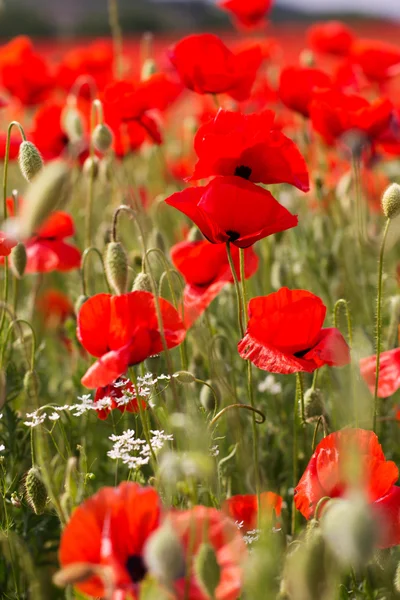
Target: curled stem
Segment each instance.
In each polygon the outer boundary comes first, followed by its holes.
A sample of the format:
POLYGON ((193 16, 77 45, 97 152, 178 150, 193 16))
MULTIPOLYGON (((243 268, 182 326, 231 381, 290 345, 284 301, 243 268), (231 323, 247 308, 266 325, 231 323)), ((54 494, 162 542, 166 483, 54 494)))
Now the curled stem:
POLYGON ((261 424, 265 422, 266 418, 263 412, 247 404, 243 404, 237 403, 238 404, 233 404, 226 407, 221 410, 217 414, 210 422, 210 426, 213 426, 219 419, 221 417, 227 412, 233 409, 243 409, 251 411, 257 414, 262 418, 258 419, 254 419, 257 424, 261 424))
POLYGON ((100 251, 94 246, 90 246, 89 248, 86 248, 82 255, 81 260, 80 273, 81 277, 82 289, 83 295, 87 296, 88 287, 88 283, 85 274, 85 269, 87 260, 90 253, 93 252, 99 257, 102 266, 102 270, 106 283, 109 292, 111 291, 106 277, 105 272, 103 257, 100 251))

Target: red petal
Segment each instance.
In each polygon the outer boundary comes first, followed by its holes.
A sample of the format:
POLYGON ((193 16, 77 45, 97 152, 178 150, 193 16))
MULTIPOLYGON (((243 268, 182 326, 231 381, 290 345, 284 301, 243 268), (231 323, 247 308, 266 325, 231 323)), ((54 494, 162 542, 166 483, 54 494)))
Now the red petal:
MULTIPOLYGON (((380 360, 378 390, 378 396, 382 398, 388 397, 395 393, 400 387, 400 347, 381 353, 380 360)), ((374 392, 375 385, 376 363, 376 355, 360 360, 360 371, 362 376, 367 383, 372 393, 374 392)))
POLYGON ((86 301, 82 306, 79 312, 77 320, 77 336, 84 348, 93 356, 99 357, 106 353, 110 350, 109 343, 109 334, 111 315, 111 295, 107 294, 97 294, 86 301))
POLYGON ((63 238, 72 236, 75 231, 73 220, 70 214, 61 211, 57 211, 52 213, 39 229, 37 235, 42 238, 63 238))

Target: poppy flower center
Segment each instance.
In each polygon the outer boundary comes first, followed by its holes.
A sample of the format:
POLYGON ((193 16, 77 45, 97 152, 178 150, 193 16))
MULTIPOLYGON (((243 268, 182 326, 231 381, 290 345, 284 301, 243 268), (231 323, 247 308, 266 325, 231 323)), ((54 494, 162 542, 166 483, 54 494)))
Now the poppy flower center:
POLYGON ((138 555, 130 555, 128 558, 125 566, 130 576, 133 583, 138 583, 143 580, 147 573, 147 569, 144 563, 142 556, 138 555))
POLYGON ((240 165, 235 168, 234 175, 240 177, 244 179, 249 180, 250 176, 251 176, 252 170, 250 167, 244 165, 240 165))
POLYGON ((228 234, 229 240, 229 242, 233 242, 240 238, 240 233, 230 230, 228 230, 225 232, 227 236, 228 234))
POLYGON ((293 354, 295 357, 299 358, 303 358, 311 349, 312 348, 307 348, 307 349, 300 351, 297 352, 293 354))

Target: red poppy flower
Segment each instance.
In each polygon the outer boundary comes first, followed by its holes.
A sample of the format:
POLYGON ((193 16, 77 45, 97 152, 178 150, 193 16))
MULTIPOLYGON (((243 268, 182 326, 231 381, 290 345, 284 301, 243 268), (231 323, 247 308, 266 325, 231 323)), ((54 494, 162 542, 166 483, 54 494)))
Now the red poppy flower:
POLYGON ((310 46, 314 51, 326 54, 330 54, 338 56, 347 56, 355 39, 355 34, 349 26, 340 21, 331 20, 326 22, 313 24, 307 31, 307 39, 310 46))
POLYGON ((58 158, 65 150, 68 146, 69 140, 67 135, 61 126, 63 107, 61 104, 52 102, 43 105, 39 108, 34 117, 32 125, 31 136, 32 141, 37 147, 45 160, 50 160, 58 158))
POLYGON ((174 103, 182 92, 184 88, 180 81, 165 73, 160 73, 152 74, 148 79, 141 81, 138 87, 140 92, 146 99, 146 105, 148 109, 155 109, 163 112, 174 103))
POLYGON ((57 211, 52 213, 48 219, 42 225, 36 235, 25 242, 27 255, 26 273, 48 272, 55 271, 67 271, 79 268, 80 264, 81 256, 80 250, 74 246, 65 242, 64 239, 73 235, 75 231, 73 220, 69 214, 61 211, 57 211))
POLYGON ((228 49, 219 37, 213 34, 196 34, 187 36, 178 42, 169 52, 169 57, 186 87, 200 94, 217 94, 226 93, 234 99, 239 101, 246 100, 249 96, 258 70, 262 61, 262 52, 259 46, 257 45, 235 54, 228 49))
MULTIPOLYGON (((96 410, 98 417, 103 420, 106 419, 112 409, 117 409, 123 412, 139 413, 139 406, 137 401, 135 388, 130 380, 122 377, 121 377, 112 383, 112 384, 97 388, 94 399, 94 403, 98 403, 101 401, 108 400, 110 404, 96 410)), ((147 403, 143 400, 141 400, 143 409, 147 409, 147 403)))
MULTIPOLYGON (((400 348, 396 348, 380 354, 379 376, 378 385, 378 397, 383 398, 388 397, 395 393, 400 387, 400 348)), ((372 393, 374 393, 376 372, 376 355, 360 359, 360 373, 368 385, 372 393)))
POLYGON ((239 24, 247 28, 251 28, 256 26, 263 22, 267 14, 270 10, 274 0, 221 0, 217 3, 220 7, 230 12, 238 23, 239 24))
POLYGON ((335 328, 322 328, 327 309, 320 298, 305 290, 290 290, 285 287, 267 296, 254 298, 249 303, 249 323, 244 337, 238 344, 239 355, 243 358, 249 360, 259 368, 270 372, 287 374, 304 371, 311 372, 325 365, 334 366, 343 366, 350 362, 349 348, 339 330, 335 328))
POLYGON ((278 93, 281 100, 285 106, 294 111, 299 113, 305 117, 310 117, 309 109, 315 89, 326 88, 331 86, 331 80, 329 76, 321 70, 314 68, 309 68, 298 66, 289 66, 281 70, 278 93))
MULTIPOLYGON (((12 134, 10 138, 9 155, 9 160, 14 160, 18 158, 19 150, 21 142, 21 136, 18 134, 12 134)), ((0 159, 4 160, 6 152, 7 134, 0 133, 0 159)))
MULTIPOLYGON (((84 348, 93 356, 100 358, 88 370, 82 379, 82 384, 89 388, 103 387, 109 385, 126 372, 128 368, 163 350, 163 345, 159 329, 153 295, 147 292, 137 291, 117 296, 106 294, 97 294, 84 303, 78 315, 77 335, 84 348)), ((159 300, 164 329, 165 340, 168 348, 172 348, 180 344, 185 336, 185 328, 176 310, 169 302, 161 298, 159 300)))
POLYGON ((45 59, 35 52, 32 42, 27 36, 18 36, 5 45, 0 50, 0 79, 3 88, 7 89, 12 96, 19 99, 22 104, 26 106, 31 106, 39 104, 47 98, 52 89, 54 84, 54 80, 50 72, 50 68, 45 59))
MULTIPOLYGON (((104 41, 96 41, 85 47, 76 47, 66 52, 58 69, 57 80, 58 85, 67 91, 70 91, 73 85, 79 77, 86 77, 91 79, 94 83, 98 91, 102 91, 108 83, 112 80, 113 72, 113 49, 111 43, 104 41)), ((80 93, 89 99, 91 95, 89 86, 86 84, 81 87, 80 93)))
POLYGON ((371 81, 382 82, 395 75, 399 72, 400 66, 400 48, 396 45, 378 40, 360 39, 354 42, 351 49, 351 59, 361 67, 364 73, 371 81))
POLYGON ((69 316, 74 315, 74 307, 68 296, 64 293, 56 289, 49 289, 39 296, 37 303, 37 307, 42 317, 44 322, 47 327, 56 327, 63 323, 69 316))
MULTIPOLYGON (((87 563, 100 567, 108 567, 112 573, 112 578, 116 591, 126 594, 130 593, 136 598, 135 591, 147 572, 143 557, 143 548, 148 538, 160 526, 161 504, 157 492, 149 487, 141 487, 138 483, 126 482, 115 488, 105 487, 78 507, 73 513, 62 534, 59 553, 61 567, 66 567, 75 563, 87 563)), ((93 576, 75 586, 79 591, 93 597, 104 597, 105 593, 104 583, 99 576, 93 576)))
POLYGON ((376 434, 371 431, 349 428, 330 434, 320 442, 311 458, 307 467, 295 490, 295 503, 296 507, 306 519, 312 518, 318 503, 323 497, 336 498, 345 496, 356 484, 361 485, 365 492, 373 510, 382 525, 379 547, 387 547, 400 544, 400 488, 393 485, 399 477, 398 469, 394 462, 386 460, 376 434), (360 461, 360 481, 349 480, 349 463, 355 457, 360 461))
POLYGON ((208 240, 214 244, 230 242, 238 247, 245 248, 250 246, 258 240, 273 234, 297 226, 297 218, 275 200, 268 191, 240 177, 217 177, 206 186, 194 187, 175 193, 165 200, 167 204, 173 206, 191 218, 208 240))
MULTIPOLYGON (((224 512, 230 516, 235 521, 239 523, 242 530, 246 533, 257 528, 258 513, 257 504, 257 495, 235 495, 225 501, 222 508, 224 512)), ((272 519, 274 511, 278 518, 281 513, 283 500, 282 497, 272 492, 264 492, 260 494, 260 500, 262 515, 268 519, 272 519)))
MULTIPOLYGON (((172 511, 168 518, 171 522, 174 531, 180 539, 184 548, 191 556, 193 563, 200 547, 204 543, 210 544, 215 551, 216 559, 220 569, 220 579, 215 591, 215 600, 236 600, 240 595, 242 584, 242 565, 247 556, 246 546, 241 535, 233 521, 220 511, 202 506, 196 506, 190 510, 184 511, 172 511)), ((175 582, 174 588, 178 600, 183 600, 188 597, 192 600, 207 600, 211 597, 202 588, 196 577, 195 569, 191 566, 190 588, 186 590, 186 579, 182 578, 175 582)))
POLYGON ((239 112, 232 112, 220 109, 215 118, 210 122, 200 127, 195 137, 194 146, 199 159, 191 179, 200 179, 215 175, 236 175, 254 182, 259 182, 267 184, 282 183, 288 183, 297 187, 303 191, 309 191, 309 181, 307 167, 303 158, 293 141, 274 128, 275 112, 268 110, 254 114, 245 115, 239 112))
POLYGON ((393 104, 387 99, 378 99, 370 103, 361 96, 347 94, 333 89, 315 90, 310 107, 310 114, 313 128, 321 135, 328 144, 333 144, 335 140, 350 131, 357 131, 373 142, 388 129, 391 123, 393 111, 393 104))
POLYGON ((13 247, 17 246, 17 241, 12 239, 5 233, 1 231, 0 232, 0 257, 2 257, 9 256, 13 247))
MULTIPOLYGON (((228 282, 233 284, 233 278, 227 257, 226 248, 221 245, 211 244, 207 241, 185 241, 175 245, 171 249, 171 258, 175 267, 183 276, 186 283, 183 293, 183 320, 186 327, 190 327, 205 310, 228 282)), ((258 258, 252 248, 246 248, 245 253, 245 275, 249 278, 255 273, 258 267, 258 258)), ((239 258, 239 252, 236 247, 232 247, 232 257, 239 280, 240 279, 239 258)))

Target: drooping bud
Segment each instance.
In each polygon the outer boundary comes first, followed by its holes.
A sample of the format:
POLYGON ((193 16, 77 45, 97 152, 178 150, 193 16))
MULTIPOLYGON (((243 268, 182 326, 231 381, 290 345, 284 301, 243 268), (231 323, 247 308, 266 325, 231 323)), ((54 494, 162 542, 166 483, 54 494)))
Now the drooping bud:
POLYGON ((173 374, 173 376, 179 383, 184 384, 190 384, 195 382, 195 378, 193 374, 188 371, 178 371, 173 374))
POLYGON ((38 396, 40 388, 40 381, 36 371, 32 370, 28 370, 25 374, 23 382, 24 389, 28 397, 34 399, 38 396))
POLYGON ((324 405, 322 392, 318 389, 314 389, 310 388, 305 392, 304 397, 304 407, 305 417, 307 421, 312 421, 317 419, 325 414, 325 410, 324 405))
POLYGON ((394 218, 400 214, 400 185, 396 183, 392 183, 385 191, 382 197, 381 203, 383 212, 386 217, 390 219, 394 218))
POLYGON ((215 598, 215 592, 220 581, 221 575, 221 570, 217 560, 215 551, 212 545, 208 543, 202 543, 194 559, 194 570, 199 583, 204 592, 212 598, 215 598))
POLYGON ((80 113, 75 107, 71 106, 67 106, 64 110, 61 117, 61 126, 64 132, 68 137, 71 143, 79 142, 82 138, 84 133, 82 118, 80 113))
POLYGON ((83 165, 82 171, 85 177, 89 179, 91 178, 96 179, 99 171, 99 158, 96 156, 91 157, 89 156, 85 161, 83 165))
POLYGON ((157 68, 156 64, 154 60, 150 58, 147 58, 144 62, 142 66, 141 73, 141 81, 145 81, 151 78, 151 76, 155 74, 157 72, 157 68))
POLYGON ((39 151, 35 145, 31 142, 27 141, 23 141, 19 148, 19 153, 18 158, 20 170, 24 178, 30 183, 36 175, 42 170, 43 166, 43 160, 41 155, 39 151))
POLYGON ((136 277, 133 284, 132 291, 145 291, 150 292, 152 291, 151 280, 150 276, 148 274, 141 272, 136 277))
POLYGON ((27 262, 27 255, 25 245, 20 242, 12 249, 10 256, 10 267, 14 275, 17 279, 21 279, 24 274, 27 262))
POLYGON ((82 294, 77 298, 77 299, 74 306, 75 314, 78 315, 80 310, 82 306, 89 298, 90 297, 82 294))
POLYGON ((29 504, 36 514, 39 515, 44 512, 47 500, 47 492, 46 487, 41 477, 39 469, 36 467, 31 467, 26 476, 25 481, 25 496, 29 504))
POLYGON ((167 585, 184 576, 186 568, 185 555, 183 546, 179 538, 174 531, 168 520, 164 525, 156 530, 148 540, 144 548, 144 560, 149 572, 161 582, 167 585))
POLYGON ((109 126, 103 123, 99 123, 94 129, 92 135, 92 139, 95 149, 104 154, 111 146, 113 141, 113 134, 109 126))
POLYGON ((106 277, 110 285, 117 294, 122 294, 126 291, 128 275, 128 260, 124 248, 120 242, 110 242, 106 248, 104 265, 105 264, 106 277))
POLYGON ((210 379, 205 383, 209 384, 203 386, 200 393, 200 402, 204 409, 209 412, 214 410, 218 404, 219 399, 218 396, 218 390, 212 385, 212 381, 210 379), (210 387, 208 386, 212 386, 212 390, 210 387))

